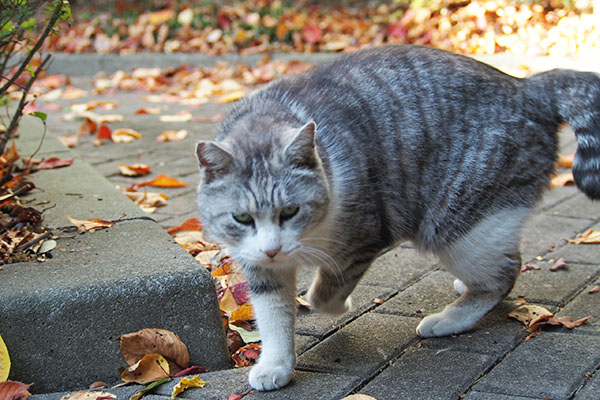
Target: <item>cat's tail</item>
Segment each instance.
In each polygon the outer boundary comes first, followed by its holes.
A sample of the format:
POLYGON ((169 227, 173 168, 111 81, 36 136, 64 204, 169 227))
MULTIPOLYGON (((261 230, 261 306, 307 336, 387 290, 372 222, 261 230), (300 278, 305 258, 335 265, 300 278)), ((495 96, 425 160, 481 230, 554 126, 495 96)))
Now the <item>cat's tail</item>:
POLYGON ((573 175, 576 186, 592 199, 600 200, 600 75, 592 72, 582 72, 570 70, 552 70, 547 72, 534 75, 526 79, 542 90, 536 90, 537 101, 543 101, 543 110, 550 110, 559 121, 568 123, 575 133, 577 140, 577 149, 573 164, 573 175))

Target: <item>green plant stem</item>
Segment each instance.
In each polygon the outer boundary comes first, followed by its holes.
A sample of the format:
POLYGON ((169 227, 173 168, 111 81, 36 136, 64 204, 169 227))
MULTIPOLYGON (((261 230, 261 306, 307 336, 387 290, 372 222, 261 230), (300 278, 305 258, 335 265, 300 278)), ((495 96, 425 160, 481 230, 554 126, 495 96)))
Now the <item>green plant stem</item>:
POLYGON ((62 0, 57 0, 57 6, 54 10, 52 15, 47 24, 44 30, 38 39, 34 46, 28 53, 25 59, 21 64, 19 68, 15 73, 0 89, 0 95, 6 92, 9 87, 15 82, 27 67, 29 63, 33 57, 37 52, 42 45, 46 38, 49 34, 57 21, 60 17, 63 9, 63 4, 62 0))

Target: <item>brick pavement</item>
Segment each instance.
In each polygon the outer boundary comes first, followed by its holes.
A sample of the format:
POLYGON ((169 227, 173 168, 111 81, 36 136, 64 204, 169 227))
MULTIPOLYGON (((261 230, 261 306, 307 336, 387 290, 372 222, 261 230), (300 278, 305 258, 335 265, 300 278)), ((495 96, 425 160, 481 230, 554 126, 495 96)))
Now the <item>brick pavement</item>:
MULTIPOLYGON (((523 273, 507 300, 491 313, 472 331, 455 337, 419 339, 413 331, 421 318, 440 309, 456 296, 452 289, 452 279, 432 257, 420 255, 408 245, 401 246, 380 258, 361 282, 354 293, 354 309, 345 315, 333 317, 299 311, 296 337, 299 355, 297 369, 290 386, 274 393, 251 393, 246 399, 338 399, 351 393, 368 394, 378 399, 578 399, 600 399, 600 293, 588 294, 589 289, 600 283, 600 246, 567 244, 562 238, 571 238, 589 228, 600 229, 600 208, 572 186, 550 190, 524 229, 522 245, 524 262, 536 262, 542 269, 523 273), (517 297, 545 306, 560 316, 567 315, 576 318, 591 316, 589 323, 575 329, 557 328, 545 329, 542 335, 525 342, 521 324, 505 316, 516 306, 510 301, 517 297), (561 256, 567 261, 568 269, 551 272, 548 268, 561 256)), ((132 111, 144 105, 140 93, 117 93, 110 99, 120 104, 114 112, 126 115, 125 121, 111 126, 132 128, 142 132, 144 138, 131 144, 106 144, 100 147, 85 142, 74 150, 116 185, 127 185, 133 181, 118 174, 117 164, 140 161, 152 165, 155 172, 177 177, 190 184, 189 188, 164 190, 171 198, 169 205, 152 215, 164 227, 176 225, 195 214, 194 192, 197 176, 193 151, 196 140, 210 138, 214 133, 214 125, 192 123, 160 124, 156 115, 134 115, 132 111), (182 142, 157 143, 154 139, 163 129, 183 129, 190 130, 190 136, 182 142)), ((208 383, 205 388, 186 391, 179 397, 193 399, 223 399, 234 393, 243 393, 251 389, 246 381, 247 370, 228 370, 209 373, 201 377, 208 383)), ((52 114, 48 124, 55 135, 73 134, 81 122, 61 122, 52 114)), ((195 115, 211 116, 227 107, 210 103, 193 111, 195 115)), ((567 153, 575 148, 573 133, 566 129, 561 135, 562 152, 567 153)), ((174 382, 159 387, 148 399, 167 399, 174 382)), ((299 292, 306 291, 312 272, 301 270, 299 292)), ((73 78, 76 86, 89 88, 89 77, 73 78)), ((114 390, 123 398, 132 393, 135 388, 122 388, 114 390)), ((165 113, 175 114, 181 107, 170 103, 165 113)), ((34 399, 58 398, 58 394, 33 396, 34 399)), ((82 102, 92 98, 69 101, 82 102)))

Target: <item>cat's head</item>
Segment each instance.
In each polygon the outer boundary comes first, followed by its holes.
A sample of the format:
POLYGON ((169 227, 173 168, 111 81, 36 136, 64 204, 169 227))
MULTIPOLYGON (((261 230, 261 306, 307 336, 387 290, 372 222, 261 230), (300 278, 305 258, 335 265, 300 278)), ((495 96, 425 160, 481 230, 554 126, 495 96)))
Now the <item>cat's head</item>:
POLYGON ((322 164, 315 147, 316 124, 312 121, 299 128, 273 124, 261 132, 248 132, 245 124, 219 142, 209 141, 200 142, 196 149, 201 175, 197 201, 207 238, 227 248, 236 261, 243 265, 274 267, 294 264, 295 251, 301 246, 301 240, 319 225, 326 216, 329 203, 329 188, 322 164))

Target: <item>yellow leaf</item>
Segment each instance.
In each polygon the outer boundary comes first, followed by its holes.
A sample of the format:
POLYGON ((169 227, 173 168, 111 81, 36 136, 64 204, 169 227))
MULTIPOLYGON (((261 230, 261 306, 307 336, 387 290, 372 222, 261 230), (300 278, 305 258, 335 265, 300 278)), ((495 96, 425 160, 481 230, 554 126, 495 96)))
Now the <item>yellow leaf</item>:
POLYGON ((239 307, 230 289, 226 289, 222 298, 220 302, 220 309, 226 312, 231 313, 238 309, 239 307))
POLYGON ((0 337, 0 382, 6 381, 8 379, 11 363, 7 348, 1 336, 0 337))
POLYGON ((218 103, 224 103, 233 102, 245 97, 246 94, 244 90, 239 90, 224 94, 217 98, 216 101, 218 103))
POLYGON ((156 353, 152 353, 145 356, 139 361, 122 372, 121 377, 124 382, 129 383, 133 382, 144 385, 155 381, 169 377, 170 369, 168 361, 161 355, 156 353))
POLYGON ((171 399, 174 399, 177 395, 181 393, 185 390, 189 388, 203 388, 205 385, 205 381, 201 380, 198 375, 196 375, 190 378, 188 377, 183 377, 174 387, 171 395, 171 399))
POLYGON ((572 240, 567 240, 568 243, 575 244, 600 244, 600 231, 598 230, 588 229, 583 233, 576 238, 572 240))
POLYGON ((253 319, 254 318, 254 314, 253 307, 251 303, 247 302, 242 305, 232 312, 230 319, 232 321, 237 321, 239 320, 244 321, 248 321, 253 319))

